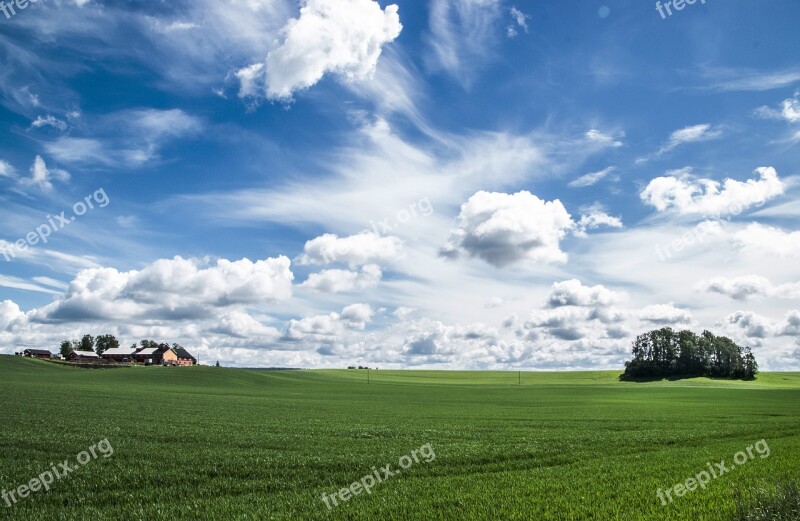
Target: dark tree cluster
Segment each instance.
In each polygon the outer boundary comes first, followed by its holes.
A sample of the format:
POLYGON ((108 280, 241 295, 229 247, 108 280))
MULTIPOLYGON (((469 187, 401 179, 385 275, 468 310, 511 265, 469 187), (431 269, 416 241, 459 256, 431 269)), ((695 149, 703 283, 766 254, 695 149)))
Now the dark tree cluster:
POLYGON ((88 334, 83 336, 80 340, 65 340, 61 342, 59 350, 62 356, 67 356, 73 351, 81 351, 86 352, 93 351, 97 348, 99 354, 110 348, 119 347, 119 344, 113 335, 101 335, 96 338, 88 334))
POLYGON ((758 371, 758 364, 750 348, 740 346, 727 337, 717 336, 708 331, 698 335, 691 331, 685 330, 677 332, 668 327, 664 327, 638 336, 633 343, 633 360, 626 362, 624 377, 691 377, 702 376, 720 378, 745 379, 754 379, 758 371))

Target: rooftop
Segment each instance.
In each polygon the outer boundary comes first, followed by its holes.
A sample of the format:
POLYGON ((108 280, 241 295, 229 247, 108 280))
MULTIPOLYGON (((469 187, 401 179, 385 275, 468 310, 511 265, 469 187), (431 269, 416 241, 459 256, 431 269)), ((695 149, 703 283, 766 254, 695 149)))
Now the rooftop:
POLYGON ((106 350, 102 355, 121 356, 132 356, 137 351, 128 347, 124 348, 120 347, 121 348, 115 348, 106 350))

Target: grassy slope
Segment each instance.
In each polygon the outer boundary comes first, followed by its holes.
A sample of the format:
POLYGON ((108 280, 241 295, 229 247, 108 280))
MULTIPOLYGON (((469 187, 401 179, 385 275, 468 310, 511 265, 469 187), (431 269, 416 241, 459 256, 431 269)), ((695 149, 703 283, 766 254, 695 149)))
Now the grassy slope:
POLYGON ((160 368, 101 370, 82 370, 0 355, 0 392, 4 401, 0 410, 0 488, 13 488, 107 436, 116 451, 112 458, 94 461, 53 486, 49 493, 38 493, 8 509, 0 502, 0 518, 21 519, 173 519, 177 518, 232 519, 409 519, 723 519, 733 511, 732 488, 764 479, 771 481, 800 475, 800 374, 765 374, 752 383, 695 379, 676 382, 620 383, 615 372, 569 373, 523 373, 520 387, 516 373, 480 373, 404 371, 371 371, 372 385, 366 386, 364 371, 257 372, 209 368, 160 368), (416 464, 401 475, 327 513, 319 494, 332 492, 370 473, 372 466, 396 465, 399 457, 429 442, 438 456, 432 464, 416 464), (731 461, 733 454, 765 437, 772 451, 770 458, 755 460, 664 508, 655 496, 656 489, 670 487, 701 471, 707 462, 731 461))
MULTIPOLYGON (((396 383, 453 384, 474 385, 478 384, 495 385, 517 385, 519 381, 526 385, 600 385, 617 383, 621 371, 542 372, 524 372, 518 378, 518 372, 510 371, 412 371, 372 370, 370 374, 370 381, 377 383, 396 383)), ((689 386, 693 387, 704 386, 724 387, 769 388, 781 387, 792 388, 800 388, 800 373, 764 373, 754 382, 749 382, 703 378, 693 378, 684 380, 648 382, 649 386, 665 385, 671 387, 689 386)), ((314 373, 342 379, 367 382, 366 370, 319 370, 314 373)))

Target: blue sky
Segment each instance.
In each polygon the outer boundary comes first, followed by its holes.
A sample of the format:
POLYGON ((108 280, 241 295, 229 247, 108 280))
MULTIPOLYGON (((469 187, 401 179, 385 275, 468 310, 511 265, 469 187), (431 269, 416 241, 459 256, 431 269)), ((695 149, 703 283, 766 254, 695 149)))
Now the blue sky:
POLYGON ((441 0, 389 3, 370 0, 212 0, 164 3, 47 0, 0 18, 0 218, 0 351, 56 346, 61 339, 111 332, 127 344, 146 338, 182 343, 209 362, 248 366, 337 367, 354 364, 390 367, 576 369, 621 367, 634 335, 656 327, 711 329, 752 347, 766 370, 800 369, 800 318, 798 162, 800 155, 800 76, 797 2, 699 1, 663 19, 653 2, 511 2, 496 0, 441 0), (70 224, 55 227, 62 210, 70 224), (95 207, 74 214, 79 202, 95 207))

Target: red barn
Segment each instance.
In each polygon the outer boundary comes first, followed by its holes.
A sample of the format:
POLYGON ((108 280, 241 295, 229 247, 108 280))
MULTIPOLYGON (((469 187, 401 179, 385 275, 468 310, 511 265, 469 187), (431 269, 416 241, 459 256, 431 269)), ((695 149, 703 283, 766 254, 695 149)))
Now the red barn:
POLYGON ((177 356, 177 365, 182 366, 192 366, 197 364, 197 360, 184 348, 179 346, 174 350, 177 356))

